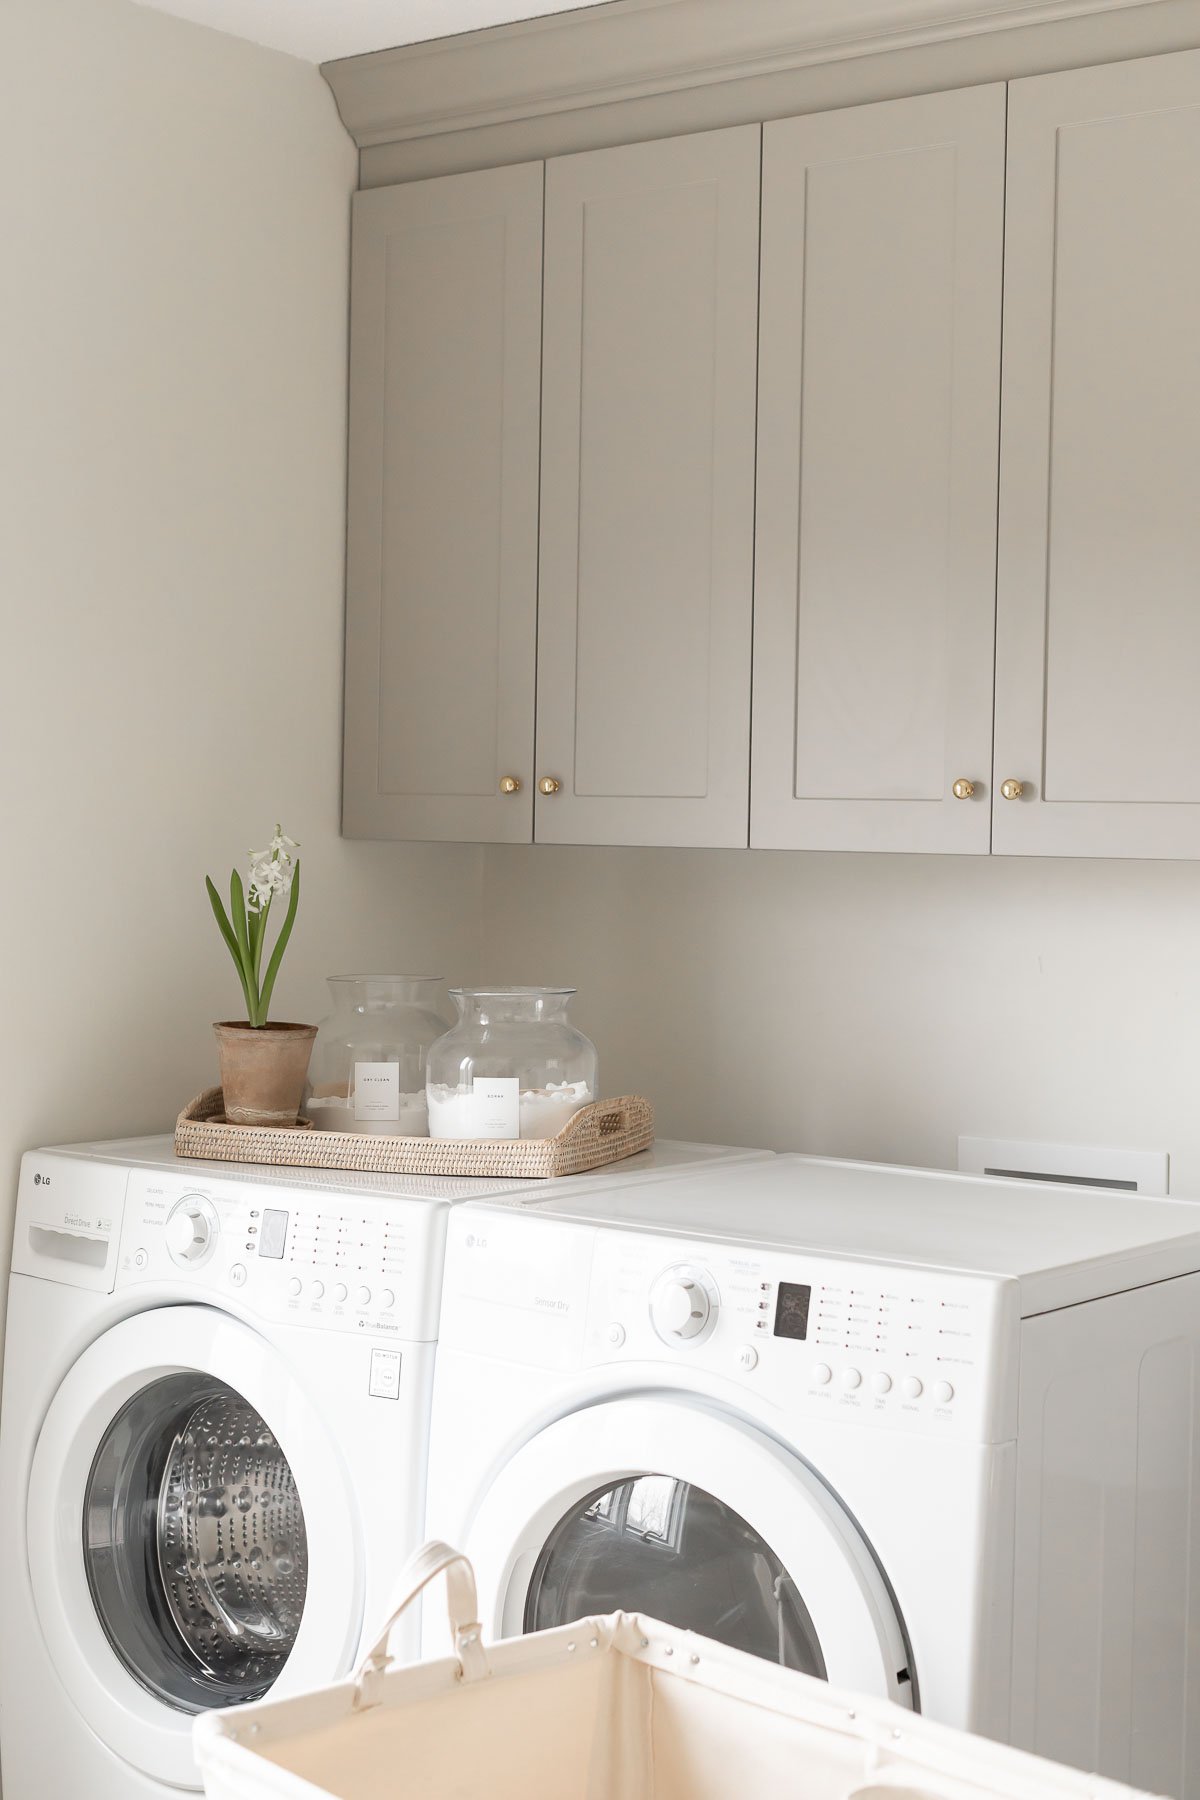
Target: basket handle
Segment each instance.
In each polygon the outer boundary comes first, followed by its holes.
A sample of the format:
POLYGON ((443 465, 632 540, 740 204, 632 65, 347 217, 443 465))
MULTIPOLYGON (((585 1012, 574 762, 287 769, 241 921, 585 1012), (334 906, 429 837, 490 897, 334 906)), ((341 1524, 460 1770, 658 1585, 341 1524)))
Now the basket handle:
POLYGON ((488 1676, 492 1670, 483 1643, 473 1569, 467 1557, 441 1540, 430 1540, 411 1554, 398 1579, 397 1600, 375 1643, 361 1661, 355 1676, 355 1710, 363 1710, 378 1703, 378 1684, 393 1660, 388 1646, 392 1631, 402 1614, 423 1589, 442 1572, 446 1573, 449 1620, 462 1680, 472 1680, 488 1676))

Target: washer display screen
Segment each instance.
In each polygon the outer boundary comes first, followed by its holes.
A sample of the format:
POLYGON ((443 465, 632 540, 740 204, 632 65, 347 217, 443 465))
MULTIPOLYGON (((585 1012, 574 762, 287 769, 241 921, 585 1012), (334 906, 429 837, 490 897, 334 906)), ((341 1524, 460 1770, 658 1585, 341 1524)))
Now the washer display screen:
POLYGON ((287 1211, 267 1208, 264 1212, 260 1240, 259 1257, 265 1259, 282 1259, 284 1255, 289 1215, 287 1211))

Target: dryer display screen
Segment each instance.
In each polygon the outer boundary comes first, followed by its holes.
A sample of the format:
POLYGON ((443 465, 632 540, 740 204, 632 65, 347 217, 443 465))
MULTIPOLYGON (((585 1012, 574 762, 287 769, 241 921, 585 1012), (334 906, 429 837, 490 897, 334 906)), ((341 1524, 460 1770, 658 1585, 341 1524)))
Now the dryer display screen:
POLYGON ((263 1219, 259 1252, 260 1258, 271 1259, 282 1259, 284 1255, 289 1214, 283 1210, 265 1209, 263 1219))
POLYGON ((774 1336, 796 1340, 806 1340, 812 1289, 809 1285, 785 1282, 779 1283, 774 1330, 774 1336))

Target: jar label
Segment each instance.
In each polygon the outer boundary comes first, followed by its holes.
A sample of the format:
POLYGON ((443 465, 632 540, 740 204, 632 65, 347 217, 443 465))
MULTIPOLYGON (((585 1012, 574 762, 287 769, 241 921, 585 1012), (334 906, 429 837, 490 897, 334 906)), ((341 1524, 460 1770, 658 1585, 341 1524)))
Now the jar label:
POLYGON ((397 1121, 400 1116, 400 1101, 399 1064, 395 1062, 373 1062, 361 1061, 354 1064, 354 1121, 397 1121))
POLYGON ((486 1078, 475 1076, 473 1086, 474 1137, 496 1140, 502 1139, 515 1140, 520 1136, 520 1085, 518 1077, 486 1078))

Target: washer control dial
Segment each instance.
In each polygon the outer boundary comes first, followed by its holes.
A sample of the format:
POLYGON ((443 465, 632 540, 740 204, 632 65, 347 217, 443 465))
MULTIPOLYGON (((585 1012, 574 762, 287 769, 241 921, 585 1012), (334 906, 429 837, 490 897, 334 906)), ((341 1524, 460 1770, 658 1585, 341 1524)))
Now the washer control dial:
POLYGON ((708 1335, 716 1323, 718 1300, 714 1283, 706 1271, 686 1266, 677 1266, 662 1272, 651 1290, 649 1306, 651 1322, 659 1338, 668 1344, 692 1341, 708 1335))
POLYGON ((164 1233, 167 1249, 173 1261, 180 1266, 195 1266, 206 1260, 215 1246, 218 1233, 217 1218, 210 1202, 202 1195, 192 1194, 183 1197, 171 1210, 165 1222, 164 1233))

